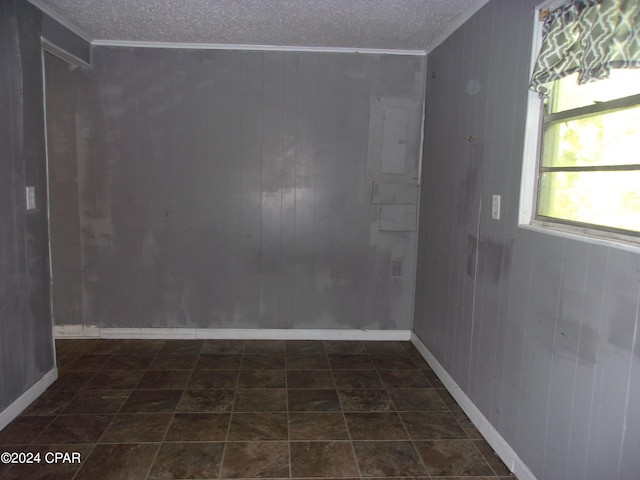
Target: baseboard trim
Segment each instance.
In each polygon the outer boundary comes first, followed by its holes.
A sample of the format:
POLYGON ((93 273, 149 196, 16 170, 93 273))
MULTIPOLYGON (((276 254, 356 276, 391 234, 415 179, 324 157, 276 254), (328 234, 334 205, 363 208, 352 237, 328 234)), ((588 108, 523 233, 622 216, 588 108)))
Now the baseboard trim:
POLYGON ((51 385, 58 377, 57 367, 55 367, 48 372, 38 381, 31 387, 0 413, 0 430, 1 430, 14 420, 19 415, 51 385))
POLYGON ((536 477, 513 449, 448 373, 415 333, 411 332, 411 341, 453 397, 486 440, 509 469, 514 473, 519 480, 536 480, 536 477))
POLYGON ((93 326, 71 325, 61 325, 54 328, 54 334, 56 338, 115 338, 138 339, 216 339, 265 340, 347 340, 370 341, 409 341, 411 337, 411 330, 373 330, 339 329, 234 329, 162 328, 102 328, 93 326))

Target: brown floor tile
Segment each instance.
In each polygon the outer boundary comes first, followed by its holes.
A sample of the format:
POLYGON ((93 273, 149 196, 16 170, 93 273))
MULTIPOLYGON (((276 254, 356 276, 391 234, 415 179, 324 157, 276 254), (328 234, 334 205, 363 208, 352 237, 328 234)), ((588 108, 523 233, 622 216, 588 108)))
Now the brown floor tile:
POLYGON ((120 389, 133 389, 145 372, 142 370, 114 370, 112 371, 101 371, 96 373, 85 385, 84 389, 111 389, 115 390, 120 389))
POLYGON ((260 413, 234 413, 231 420, 228 439, 230 441, 250 441, 273 440, 288 440, 289 436, 288 429, 288 421, 286 413, 272 413, 262 412, 260 413))
POLYGON ((121 413, 170 413, 175 411, 182 394, 182 390, 135 390, 131 392, 130 396, 121 409, 121 413))
POLYGON ((366 341, 362 342, 364 346, 366 351, 371 354, 398 354, 403 355, 407 353, 407 348, 405 342, 395 341, 366 341))
POLYGON ((493 475, 493 471, 482 455, 477 449, 471 440, 433 440, 431 441, 421 441, 415 442, 416 447, 427 469, 432 476, 467 476, 474 475, 478 476, 487 475, 493 475))
POLYGON ((456 409, 451 412, 454 417, 458 422, 460 426, 465 432, 468 438, 473 439, 481 440, 484 438, 477 428, 473 424, 467 416, 461 409, 459 410, 456 409))
POLYGON ((461 410, 461 409, 451 394, 443 387, 437 388, 436 386, 435 390, 450 410, 461 410))
POLYGON ((433 371, 429 370, 424 370, 423 373, 433 388, 444 388, 444 386, 438 377, 433 371))
POLYGON ((194 355, 199 355, 204 344, 204 340, 167 340, 159 351, 159 355, 171 354, 194 355))
POLYGON ((324 341, 325 351, 329 354, 363 354, 367 353, 365 347, 364 342, 358 341, 345 341, 340 340, 336 341, 324 341))
POLYGON ((340 411, 340 403, 335 389, 300 389, 298 390, 288 390, 288 403, 289 411, 340 411))
POLYGON ((217 370, 222 370, 239 369, 242 359, 242 355, 222 354, 201 354, 195 366, 196 369, 217 370))
POLYGON ((76 395, 76 392, 63 390, 59 391, 53 390, 47 390, 34 401, 22 414, 26 416, 33 415, 55 415, 61 413, 76 395))
POLYGON ((376 369, 381 370, 395 370, 402 369, 417 370, 416 366, 409 355, 405 353, 406 354, 373 354, 369 356, 376 369))
POLYGON ((181 412, 206 412, 217 413, 229 412, 232 410, 234 402, 234 390, 185 390, 177 406, 176 411, 181 412))
POLYGON ((246 388, 260 389, 273 388, 279 388, 281 389, 286 387, 285 370, 279 369, 262 369, 260 370, 241 370, 238 379, 237 388, 245 389, 246 388))
POLYGON ((287 410, 287 391, 284 389, 246 389, 237 391, 233 408, 234 412, 282 412, 287 410))
POLYGON ((398 411, 434 411, 432 410, 443 411, 448 408, 434 389, 415 388, 409 389, 389 389, 388 392, 398 411))
POLYGON ((283 354, 285 351, 285 340, 247 340, 244 344, 244 354, 265 353, 272 353, 283 354))
POLYGON ((145 372, 135 388, 138 389, 162 389, 171 390, 184 389, 189 381, 191 373, 190 371, 180 370, 150 370, 145 372))
POLYGON ((31 453, 35 456, 39 454, 39 462, 28 464, 14 464, 2 477, 3 480, 71 480, 75 474, 80 468, 91 452, 93 445, 38 445, 26 449, 25 451, 31 453), (49 461, 52 453, 68 454, 63 460, 65 461, 53 462, 49 461))
POLYGON ((95 354, 108 354, 115 353, 121 346, 126 340, 118 339, 95 339, 91 340, 78 340, 80 343, 79 349, 87 341, 87 352, 95 354))
POLYGON ((289 340, 285 342, 285 352, 287 356, 292 355, 310 355, 308 354, 325 355, 325 347, 323 341, 301 340, 289 340))
POLYGON ((95 443, 100 437, 106 429, 112 419, 113 415, 60 415, 54 419, 51 423, 44 431, 34 442, 36 444, 63 444, 86 443, 95 443))
POLYGON ((289 434, 291 440, 345 440, 350 438, 345 424, 343 413, 304 412, 289 412, 289 434))
POLYGON ((291 442, 291 475, 295 477, 333 477, 358 476, 359 474, 352 447, 350 442, 337 442, 291 442))
POLYGON ((511 475, 510 471, 504 463, 498 456, 488 443, 483 439, 481 440, 474 440, 475 445, 481 453, 487 462, 492 468, 496 475, 507 476, 511 475))
POLYGON ((100 370, 103 365, 110 359, 111 355, 109 354, 101 355, 103 354, 87 354, 78 357, 69 363, 63 362, 65 369, 72 371, 95 371, 100 370))
POLYGON ((155 355, 145 354, 124 353, 122 354, 114 354, 101 366, 101 371, 111 371, 116 370, 120 371, 127 370, 144 370, 149 366, 155 355))
POLYGON ((417 352, 410 352, 409 354, 412 360, 418 369, 425 371, 429 371, 433 370, 431 368, 422 356, 417 352))
POLYGON ((380 389, 385 388, 376 370, 334 370, 333 373, 337 387, 341 389, 376 388, 380 389))
POLYGON ((199 479, 218 478, 225 443, 165 443, 161 447, 149 474, 149 479, 199 479))
POLYGON ((59 369, 58 371, 59 375, 58 379, 49 387, 48 391, 59 390, 67 390, 76 392, 84 387, 88 382, 96 373, 95 371, 74 371, 59 369))
POLYGON ((185 442, 196 441, 217 442, 226 440, 231 415, 226 413, 222 414, 216 413, 176 413, 169 427, 164 441, 169 442, 185 442))
POLYGON ((86 345, 90 342, 88 340, 84 340, 67 338, 59 338, 55 340, 55 352, 58 357, 62 356, 72 351, 80 345, 82 344, 86 345))
POLYGON ((335 389, 335 383, 331 370, 287 370, 287 387, 290 389, 305 389, 309 388, 322 389, 335 389))
POLYGON ((243 356, 241 369, 245 370, 268 369, 285 369, 284 353, 256 353, 254 354, 246 354, 243 356))
POLYGON ((361 473, 363 477, 427 476, 427 473, 421 460, 412 443, 408 441, 394 441, 366 442, 355 441, 354 446, 356 456, 361 473))
POLYGON ((239 370, 194 370, 186 389, 204 390, 207 389, 235 389, 237 384, 239 374, 239 370))
POLYGON ((350 433, 353 440, 400 440, 409 439, 409 436, 398 414, 394 412, 385 413, 377 412, 367 412, 363 413, 345 413, 346 422, 350 433))
POLYGON ((192 354, 158 354, 151 362, 148 368, 151 370, 190 370, 194 368, 198 360, 198 355, 192 354))
POLYGON ((331 368, 341 370, 370 370, 374 369, 373 365, 370 360, 368 355, 335 354, 329 354, 328 356, 331 368))
POLYGON ((386 388, 430 388, 431 386, 423 372, 417 369, 390 369, 388 370, 379 370, 378 372, 386 388))
POLYGON ((413 440, 440 439, 467 439, 466 435, 453 416, 449 412, 430 411, 426 412, 401 412, 400 415, 410 435, 413 440))
POLYGON ((244 340, 205 340, 202 348, 200 354, 242 354, 244 349, 244 340))
POLYGON ((135 443, 158 442, 162 441, 172 418, 172 414, 118 414, 113 419, 100 439, 99 443, 135 443))
POLYGON ((83 390, 78 393, 62 412, 64 414, 87 414, 114 413, 118 412, 129 396, 129 390, 83 390))
POLYGON ((325 354, 299 354, 295 355, 287 355, 285 359, 286 367, 287 369, 300 370, 309 370, 330 369, 328 358, 325 354))
POLYGON ((342 407, 345 412, 350 411, 395 411, 394 405, 386 391, 382 389, 339 389, 338 393, 342 407))
POLYGON ((141 339, 125 339, 114 353, 137 354, 156 354, 163 348, 167 341, 165 340, 141 339))
POLYGON ((159 448, 160 444, 146 443, 148 444, 110 444, 96 445, 86 461, 82 465, 74 480, 125 480, 144 479, 159 448))
POLYGON ((55 418, 55 416, 25 416, 23 415, 16 418, 0 432, 0 445, 27 445, 33 442, 49 425, 55 418))
POLYGON ((56 364, 59 369, 71 370, 68 367, 68 366, 76 363, 83 354, 72 352, 68 354, 61 357, 56 357, 56 364))
POLYGON ((226 446, 220 477, 225 478, 289 478, 289 442, 229 442, 226 446))

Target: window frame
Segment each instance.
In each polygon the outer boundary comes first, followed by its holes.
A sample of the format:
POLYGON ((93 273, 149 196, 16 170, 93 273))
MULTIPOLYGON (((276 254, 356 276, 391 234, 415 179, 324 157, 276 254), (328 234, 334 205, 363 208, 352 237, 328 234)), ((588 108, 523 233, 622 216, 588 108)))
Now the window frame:
MULTIPOLYGON (((538 200, 538 180, 541 170, 541 152, 545 113, 543 103, 537 92, 528 90, 528 96, 524 144, 518 222, 518 227, 525 229, 600 245, 618 248, 635 252, 640 252, 640 236, 628 235, 605 226, 594 228, 587 224, 582 224, 560 219, 547 220, 536 216, 538 200)), ((546 0, 537 6, 533 11, 533 22, 534 22, 530 69, 532 73, 542 42, 542 33, 543 23, 540 19, 543 11, 555 9, 565 4, 568 0, 546 0)))

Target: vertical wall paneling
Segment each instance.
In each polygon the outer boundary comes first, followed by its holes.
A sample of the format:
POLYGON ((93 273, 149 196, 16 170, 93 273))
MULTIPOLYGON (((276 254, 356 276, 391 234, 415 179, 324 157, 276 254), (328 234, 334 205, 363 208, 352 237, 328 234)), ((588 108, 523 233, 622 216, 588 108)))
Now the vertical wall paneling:
MULTIPOLYGON (((55 368, 50 301, 47 175, 43 94, 43 77, 41 35, 45 35, 50 43, 58 40, 67 33, 62 27, 43 31, 43 15, 27 2, 10 0, 0 3, 0 62, 4 67, 0 72, 0 329, 0 423, 6 422, 22 408, 19 404, 25 396, 37 395, 43 384, 55 379, 55 368), (25 187, 32 187, 35 194, 35 208, 26 210, 25 187)), ((85 50, 87 44, 75 39, 61 47, 72 45, 85 50)))
MULTIPOLYGON (((92 87, 98 100, 94 108, 96 117, 95 158, 81 160, 78 164, 84 274, 84 324, 103 327, 292 328, 410 329, 414 284, 417 191, 415 183, 395 193, 386 188, 374 204, 372 183, 367 177, 371 98, 386 97, 422 108, 424 92, 425 58, 413 56, 343 53, 165 49, 95 47, 92 87), (391 271, 392 259, 401 268, 391 271)), ((405 127, 407 137, 419 138, 420 123, 414 120, 405 127)), ((407 163, 416 166, 418 149, 407 154, 407 163)))
POLYGON ((282 194, 285 187, 282 183, 282 176, 284 172, 282 147, 284 131, 283 85, 284 61, 282 52, 269 52, 262 55, 261 66, 263 81, 261 95, 262 131, 259 157, 261 178, 260 188, 262 208, 260 222, 260 292, 259 325, 274 325, 280 328, 280 317, 281 283, 287 278, 281 260, 283 235, 282 194))
POLYGON ((318 311, 314 293, 315 263, 314 255, 317 237, 314 230, 316 215, 317 182, 316 178, 318 137, 318 111, 320 83, 323 81, 321 73, 324 69, 320 63, 322 56, 318 55, 312 56, 300 55, 296 62, 296 124, 293 133, 295 143, 294 186, 294 236, 291 254, 292 262, 291 266, 294 283, 292 299, 293 305, 292 318, 302 325, 312 325, 318 311))
POLYGON ((635 479, 640 468, 637 453, 640 427, 638 332, 639 324, 640 254, 556 237, 518 228, 517 219, 534 8, 537 1, 519 2, 492 0, 428 56, 425 138, 420 214, 420 237, 414 331, 538 479, 635 479), (502 195, 502 213, 499 221, 491 219, 489 206, 492 194, 502 195))

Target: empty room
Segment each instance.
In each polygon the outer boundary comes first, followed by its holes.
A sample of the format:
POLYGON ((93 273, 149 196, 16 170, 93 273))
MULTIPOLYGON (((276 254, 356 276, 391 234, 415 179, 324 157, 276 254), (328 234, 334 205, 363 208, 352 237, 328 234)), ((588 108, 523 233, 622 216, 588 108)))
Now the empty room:
POLYGON ((0 479, 263 479, 636 480, 640 477, 640 171, 640 3, 631 0, 3 0, 0 13, 0 479))

